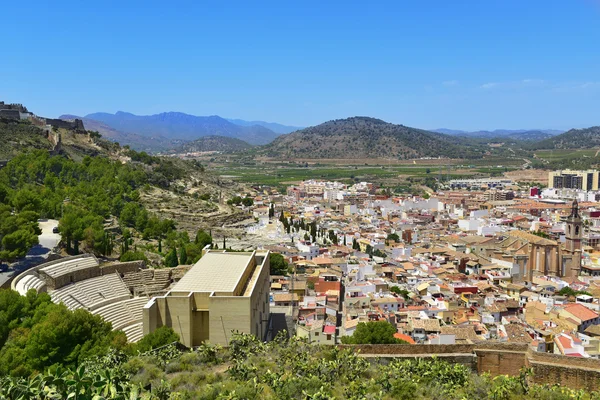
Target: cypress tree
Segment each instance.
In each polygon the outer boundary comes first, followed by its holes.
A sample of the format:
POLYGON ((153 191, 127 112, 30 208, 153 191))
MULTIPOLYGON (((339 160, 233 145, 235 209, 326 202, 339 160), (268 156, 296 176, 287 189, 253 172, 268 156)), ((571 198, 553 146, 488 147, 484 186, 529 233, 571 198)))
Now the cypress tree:
POLYGON ((179 260, 180 264, 185 265, 187 264, 188 260, 187 254, 185 246, 182 246, 180 250, 179 260))
POLYGON ((173 248, 167 255, 165 258, 165 266, 171 268, 176 267, 179 263, 177 256, 177 253, 175 248, 173 248))

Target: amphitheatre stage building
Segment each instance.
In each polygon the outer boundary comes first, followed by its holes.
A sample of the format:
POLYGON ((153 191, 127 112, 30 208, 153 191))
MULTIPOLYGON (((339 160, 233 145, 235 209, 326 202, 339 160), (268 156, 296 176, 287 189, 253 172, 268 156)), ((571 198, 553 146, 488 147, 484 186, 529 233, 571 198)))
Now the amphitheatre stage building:
POLYGON ((229 252, 209 250, 165 295, 152 298, 143 308, 143 333, 147 334, 162 326, 170 326, 180 337, 181 343, 189 347, 197 346, 205 342, 215 344, 228 345, 233 331, 252 334, 261 339, 266 339, 269 329, 270 317, 269 294, 269 251, 239 252, 229 252))

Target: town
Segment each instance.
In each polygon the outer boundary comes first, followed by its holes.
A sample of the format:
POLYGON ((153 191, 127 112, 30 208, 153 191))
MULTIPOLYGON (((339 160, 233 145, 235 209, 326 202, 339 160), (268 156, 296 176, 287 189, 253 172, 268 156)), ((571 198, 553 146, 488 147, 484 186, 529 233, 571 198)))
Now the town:
POLYGON ((387 321, 394 327, 396 338, 409 343, 448 344, 490 341, 528 344, 533 350, 577 357, 598 357, 600 353, 600 322, 598 297, 600 293, 600 268, 598 247, 600 236, 600 209, 598 202, 598 171, 558 171, 549 173, 549 188, 520 187, 505 179, 480 179, 453 181, 430 198, 381 195, 371 183, 362 182, 351 185, 311 180, 288 188, 284 195, 264 189, 265 194, 255 197, 253 213, 258 223, 249 229, 253 234, 280 239, 281 245, 265 246, 266 250, 282 254, 290 265, 289 276, 271 276, 271 313, 284 313, 294 322, 290 329, 314 343, 340 344, 345 336, 352 336, 360 322, 387 321))

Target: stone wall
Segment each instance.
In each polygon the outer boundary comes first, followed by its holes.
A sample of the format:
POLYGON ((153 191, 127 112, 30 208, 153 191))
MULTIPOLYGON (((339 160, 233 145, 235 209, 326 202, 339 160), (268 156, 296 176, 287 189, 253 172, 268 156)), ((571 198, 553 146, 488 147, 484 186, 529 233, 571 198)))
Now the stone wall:
POLYGON ((108 264, 100 266, 101 275, 106 275, 118 272, 121 274, 140 271, 138 270, 142 269, 146 269, 145 261, 132 261, 130 262, 120 262, 108 264))
POLYGON ((4 109, 0 109, 0 118, 2 118, 10 120, 20 120, 20 113, 18 110, 4 109))
POLYGON ((493 376, 502 375, 518 375, 523 367, 532 368, 533 372, 533 382, 540 384, 553 384, 557 383, 575 389, 600 390, 600 362, 596 359, 585 359, 532 351, 526 344, 488 343, 468 345, 343 345, 339 347, 354 349, 360 352, 361 356, 372 359, 379 359, 383 361, 394 358, 419 358, 436 356, 440 359, 450 362, 463 364, 480 373, 489 373, 493 376))
POLYGON ((51 119, 47 118, 46 123, 51 126, 56 128, 60 128, 77 131, 84 132, 85 130, 82 120, 76 119, 69 121, 58 119, 51 119))
POLYGON ((569 357, 546 353, 530 352, 528 356, 528 364, 533 370, 536 383, 545 384, 553 384, 557 383, 572 388, 584 388, 588 390, 596 390, 600 389, 600 362, 596 359, 569 357))
POLYGON ((46 282, 48 289, 58 289, 72 283, 78 282, 92 278, 100 276, 100 270, 98 266, 90 266, 90 267, 69 272, 57 277, 53 278, 49 276, 42 271, 39 271, 40 278, 46 282))

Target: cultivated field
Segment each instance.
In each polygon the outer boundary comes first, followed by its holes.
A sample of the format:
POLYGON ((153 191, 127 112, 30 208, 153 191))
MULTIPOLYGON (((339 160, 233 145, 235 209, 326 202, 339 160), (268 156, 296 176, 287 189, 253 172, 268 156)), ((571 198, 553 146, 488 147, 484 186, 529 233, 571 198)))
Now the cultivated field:
POLYGON ((407 160, 369 159, 296 159, 289 161, 285 161, 269 159, 237 159, 230 157, 225 161, 221 159, 213 159, 208 162, 209 168, 222 177, 250 184, 261 184, 281 187, 299 182, 308 179, 336 180, 348 183, 359 181, 370 181, 384 187, 395 187, 404 185, 408 181, 419 182, 428 177, 435 178, 449 179, 471 177, 498 176, 508 171, 521 168, 525 161, 520 158, 494 158, 478 160, 426 159, 407 160))

